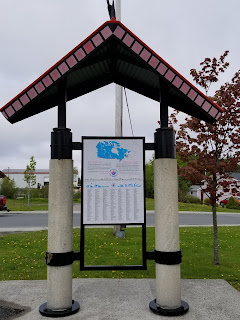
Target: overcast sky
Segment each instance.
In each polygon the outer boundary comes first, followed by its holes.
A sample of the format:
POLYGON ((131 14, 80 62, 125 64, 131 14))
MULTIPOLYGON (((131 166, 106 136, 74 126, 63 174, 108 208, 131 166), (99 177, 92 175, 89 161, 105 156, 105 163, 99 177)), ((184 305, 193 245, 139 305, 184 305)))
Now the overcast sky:
MULTIPOLYGON (((106 0, 40 0, 0 0, 0 108, 8 102, 94 31, 109 18, 106 4, 106 0)), ((230 68, 221 79, 222 83, 230 80, 233 75, 240 67, 240 43, 239 39, 240 23, 239 17, 240 7, 240 0, 173 0, 169 1, 155 0, 121 0, 122 8, 122 23, 187 79, 192 82, 189 72, 190 68, 198 68, 199 64, 206 57, 218 57, 226 50, 230 50, 229 58, 230 68)), ((57 110, 55 108, 12 125, 0 114, 0 170, 8 168, 13 169, 20 168, 25 169, 31 156, 35 157, 38 169, 48 168, 50 155, 50 133, 57 124, 57 110)), ((72 129, 73 141, 81 141, 81 136, 109 136, 114 135, 114 119, 115 89, 113 84, 74 100, 67 104, 67 127, 72 129)), ((147 142, 153 142, 154 131, 158 127, 159 113, 159 107, 158 103, 127 90, 129 104, 135 136, 145 136, 147 142)), ((123 135, 132 136, 125 102, 124 105, 123 135)), ((74 151, 74 165, 81 169, 81 155, 80 151, 74 151)))

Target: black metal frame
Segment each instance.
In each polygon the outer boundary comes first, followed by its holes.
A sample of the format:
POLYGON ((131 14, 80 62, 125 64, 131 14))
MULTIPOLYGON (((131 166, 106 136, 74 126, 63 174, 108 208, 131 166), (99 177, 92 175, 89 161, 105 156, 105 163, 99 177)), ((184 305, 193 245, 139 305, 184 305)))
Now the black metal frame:
MULTIPOLYGON (((155 144, 145 144, 145 137, 106 137, 93 136, 89 137, 82 137, 82 143, 75 143, 75 147, 79 150, 81 147, 82 151, 82 160, 81 177, 81 181, 84 181, 83 172, 84 163, 83 162, 83 156, 84 152, 83 147, 83 141, 86 139, 95 139, 99 140, 104 139, 113 139, 122 140, 126 139, 133 140, 139 139, 143 140, 143 161, 144 183, 144 223, 126 223, 126 225, 138 225, 142 226, 142 264, 140 265, 90 265, 86 266, 84 263, 85 236, 85 225, 83 222, 83 207, 84 189, 82 186, 81 217, 81 225, 80 248, 80 271, 86 270, 147 270, 147 263, 148 255, 146 249, 146 200, 145 202, 146 197, 145 176, 145 150, 152 150, 155 144)), ((112 226, 115 224, 106 224, 104 223, 100 225, 112 226)), ((94 226, 100 224, 88 224, 88 226, 94 226)))

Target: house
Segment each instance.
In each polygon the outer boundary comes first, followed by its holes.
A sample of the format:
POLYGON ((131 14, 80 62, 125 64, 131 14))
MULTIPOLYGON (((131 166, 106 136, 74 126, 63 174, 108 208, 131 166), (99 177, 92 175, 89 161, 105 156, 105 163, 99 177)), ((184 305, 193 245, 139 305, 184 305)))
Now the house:
POLYGON ((228 192, 221 191, 225 193, 219 198, 219 203, 222 199, 223 200, 228 197, 235 196, 240 196, 240 173, 238 172, 232 172, 228 173, 229 178, 225 180, 230 181, 229 190, 228 192))
MULTIPOLYGON (((224 179, 230 183, 228 187, 229 191, 224 191, 222 187, 219 187, 219 192, 224 193, 219 197, 218 201, 219 203, 223 200, 228 197, 235 196, 240 196, 240 173, 238 172, 229 172, 228 174, 228 178, 224 179)), ((204 192, 204 190, 207 184, 205 180, 202 185, 192 185, 190 188, 190 192, 188 193, 202 200, 203 201, 207 196, 204 192)))
POLYGON ((193 185, 191 186, 190 187, 190 191, 189 193, 190 195, 198 198, 201 199, 202 202, 207 196, 203 193, 202 188, 200 185, 193 185))

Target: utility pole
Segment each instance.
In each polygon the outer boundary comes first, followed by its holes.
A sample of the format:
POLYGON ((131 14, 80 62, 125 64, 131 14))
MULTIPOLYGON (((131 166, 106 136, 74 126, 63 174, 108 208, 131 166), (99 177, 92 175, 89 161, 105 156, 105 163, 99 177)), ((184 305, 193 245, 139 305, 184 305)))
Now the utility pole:
MULTIPOLYGON (((115 86, 115 136, 120 137, 123 135, 123 130, 122 126, 123 118, 123 87, 117 84, 115 86)), ((116 20, 121 21, 121 0, 116 0, 115 7, 116 16, 116 20)), ((125 232, 121 230, 121 225, 115 225, 114 228, 114 235, 118 237, 123 237, 125 236, 125 232)))
MULTIPOLYGON (((123 109, 123 88, 119 85, 116 84, 115 89, 115 136, 122 136, 122 127, 123 109)), ((121 21, 121 0, 116 0, 116 20, 121 21)))

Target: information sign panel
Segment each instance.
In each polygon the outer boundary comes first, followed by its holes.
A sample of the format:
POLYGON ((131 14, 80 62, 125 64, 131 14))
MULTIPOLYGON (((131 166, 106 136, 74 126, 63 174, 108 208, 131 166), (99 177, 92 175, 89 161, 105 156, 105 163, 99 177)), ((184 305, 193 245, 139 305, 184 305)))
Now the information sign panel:
POLYGON ((139 224, 144 223, 144 213, 145 209, 144 202, 144 138, 103 138, 83 137, 82 188, 83 186, 83 224, 139 224))

